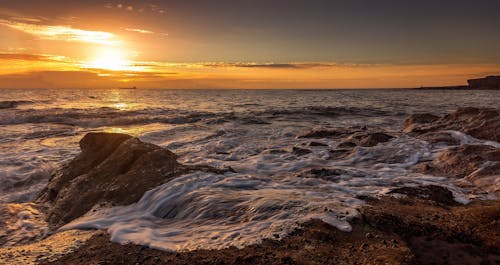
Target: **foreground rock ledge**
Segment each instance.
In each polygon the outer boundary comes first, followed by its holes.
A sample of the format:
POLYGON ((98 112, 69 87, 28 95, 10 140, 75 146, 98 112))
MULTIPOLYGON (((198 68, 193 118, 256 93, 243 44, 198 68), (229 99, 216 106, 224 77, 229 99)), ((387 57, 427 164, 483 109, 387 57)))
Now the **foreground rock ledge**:
POLYGON ((387 197, 378 198, 365 198, 368 204, 360 209, 361 218, 353 220, 353 232, 343 232, 321 221, 313 220, 281 240, 265 240, 261 243, 240 249, 234 247, 220 250, 199 250, 176 253, 164 252, 132 244, 122 245, 110 242, 109 237, 104 234, 96 235, 74 252, 43 264, 205 264, 393 264, 497 264, 500 259, 500 234, 500 201, 476 201, 466 205, 461 205, 453 201, 453 195, 445 188, 434 186, 423 187, 394 189, 392 193, 404 194, 402 198, 387 197))
POLYGON ((112 133, 89 133, 82 138, 80 142, 81 153, 75 158, 56 172, 51 178, 47 186, 36 201, 47 206, 47 214, 49 223, 56 226, 64 224, 84 214, 98 203, 110 203, 118 205, 125 205, 138 201, 146 191, 164 183, 175 177, 178 169, 183 168, 177 163, 175 154, 158 146, 143 142, 138 139, 128 135, 112 133))

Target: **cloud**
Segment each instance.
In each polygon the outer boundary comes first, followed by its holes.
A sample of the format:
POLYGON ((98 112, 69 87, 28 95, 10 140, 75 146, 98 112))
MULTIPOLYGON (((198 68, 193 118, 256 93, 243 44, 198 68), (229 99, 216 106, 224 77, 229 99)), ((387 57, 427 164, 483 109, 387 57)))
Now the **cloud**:
POLYGON ((152 31, 142 29, 134 28, 125 28, 126 31, 134 32, 144 34, 154 34, 154 32, 152 31))
POLYGON ((36 54, 31 54, 11 53, 0 53, 0 60, 14 60, 33 61, 54 62, 65 62, 61 56, 42 55, 36 54))
POLYGON ((50 40, 69 41, 108 45, 116 45, 120 43, 112 33, 100 31, 92 31, 80 29, 76 29, 69 26, 55 25, 42 25, 29 23, 25 23, 7 20, 0 19, 0 25, 6 26, 13 29, 17 30, 36 36, 41 39, 50 40))
POLYGON ((223 67, 251 68, 261 68, 282 69, 303 69, 321 67, 333 67, 338 65, 334 63, 259 63, 239 62, 234 63, 207 63, 203 64, 203 66, 216 68, 223 67))

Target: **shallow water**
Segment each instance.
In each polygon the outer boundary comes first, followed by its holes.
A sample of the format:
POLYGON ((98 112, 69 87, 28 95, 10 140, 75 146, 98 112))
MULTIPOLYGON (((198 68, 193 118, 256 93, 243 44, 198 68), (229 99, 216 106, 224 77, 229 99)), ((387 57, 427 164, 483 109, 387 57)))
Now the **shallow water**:
MULTIPOLYGON (((302 222, 312 218, 319 218, 347 231, 351 228, 347 221, 358 213, 356 209, 363 203, 357 196, 382 194, 392 187, 430 183, 447 186, 464 202, 469 195, 468 191, 456 187, 446 179, 413 173, 408 169, 419 161, 432 159, 444 146, 434 146, 401 133, 401 126, 406 116, 412 113, 430 112, 442 115, 463 106, 500 107, 500 91, 330 90, 326 91, 294 90, 125 90, 1 90, 0 98, 0 203, 23 203, 31 201, 44 186, 55 168, 78 153, 78 141, 85 133, 93 131, 124 132, 167 148, 179 155, 179 162, 189 164, 208 164, 216 166, 231 166, 237 172, 220 175, 199 172, 183 176, 150 191, 135 205, 100 210, 70 224, 65 228, 103 228, 111 232, 113 240, 119 242, 130 241, 162 249, 181 250, 200 248, 219 248, 231 245, 242 246, 267 238, 279 238, 302 222), (345 159, 332 159, 330 152, 337 143, 330 139, 314 139, 328 146, 307 147, 311 140, 297 137, 314 128, 345 127, 364 126, 389 133, 397 138, 373 147, 357 147, 355 154, 345 159), (309 168, 335 167, 339 173, 319 178, 306 173, 309 168), (294 155, 291 151, 294 146, 311 149, 312 153, 302 156, 294 155)), ((474 142, 478 140, 456 132, 454 136, 463 141, 474 142)))

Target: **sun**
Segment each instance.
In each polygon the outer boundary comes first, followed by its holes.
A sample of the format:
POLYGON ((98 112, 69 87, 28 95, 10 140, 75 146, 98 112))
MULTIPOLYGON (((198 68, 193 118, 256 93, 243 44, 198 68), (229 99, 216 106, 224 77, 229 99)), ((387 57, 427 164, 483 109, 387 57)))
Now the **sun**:
POLYGON ((129 70, 133 67, 131 61, 127 57, 127 53, 119 48, 114 47, 112 48, 105 48, 100 50, 96 52, 92 59, 87 63, 85 65, 86 68, 104 69, 105 70, 120 71, 129 70))

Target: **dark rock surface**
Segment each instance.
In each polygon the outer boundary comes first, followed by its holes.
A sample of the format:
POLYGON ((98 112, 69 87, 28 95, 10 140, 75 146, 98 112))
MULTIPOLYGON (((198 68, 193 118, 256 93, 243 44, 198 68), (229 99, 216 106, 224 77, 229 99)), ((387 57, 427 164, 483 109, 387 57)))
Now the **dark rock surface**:
POLYGON ((80 142, 81 153, 74 159, 57 171, 51 178, 46 188, 40 195, 36 202, 48 204, 48 221, 52 224, 57 226, 68 222, 84 214, 97 204, 105 202, 120 205, 125 205, 138 201, 146 191, 168 181, 174 177, 177 169, 181 167, 176 161, 176 154, 155 145, 143 142, 128 135, 107 133, 88 133, 80 142))
POLYGON ((405 243, 397 235, 376 230, 363 224, 360 220, 353 224, 353 232, 343 232, 321 221, 313 220, 282 240, 264 240, 261 244, 251 245, 239 250, 233 247, 220 250, 198 250, 186 252, 174 253, 164 252, 130 244, 122 245, 110 242, 108 237, 104 235, 93 237, 82 247, 74 252, 64 256, 55 261, 43 263, 41 264, 82 264, 186 264, 232 264, 236 265, 245 264, 265 265, 274 264, 279 265, 304 264, 414 264, 412 255, 405 243))
POLYGON ((294 154, 297 156, 301 156, 306 155, 311 153, 312 151, 308 149, 297 147, 293 147, 292 152, 294 154))
POLYGON ((488 76, 484 78, 475 79, 471 79, 467 81, 470 89, 489 89, 500 90, 500 76, 488 76))
POLYGON ((348 129, 344 129, 340 128, 342 129, 320 129, 314 130, 300 136, 298 137, 301 138, 323 138, 342 137, 350 134, 354 132, 348 129))
POLYGON ((410 116, 405 122, 404 131, 408 133, 412 133, 421 134, 431 132, 447 130, 454 130, 463 132, 479 139, 496 141, 500 141, 500 109, 466 107, 468 108, 461 108, 454 112, 437 119, 431 114, 418 114, 410 116))
POLYGON ((439 119, 440 117, 436 115, 427 113, 422 113, 424 114, 413 114, 408 117, 405 121, 404 126, 404 130, 405 132, 409 132, 413 131, 416 126, 423 124, 428 124, 433 122, 439 119))
POLYGON ((324 143, 318 142, 313 141, 308 144, 311 147, 325 147, 329 145, 324 143))
POLYGON ((414 167, 414 171, 422 173, 453 178, 464 178, 486 191, 491 192, 500 192, 500 185, 494 180, 500 177, 500 148, 487 145, 463 145, 451 148, 443 151, 435 160, 418 164, 414 167))
POLYGON ((418 198, 423 199, 440 204, 445 205, 459 205, 454 199, 452 192, 445 188, 440 186, 430 185, 429 186, 411 187, 405 187, 397 188, 392 190, 387 194, 402 194, 414 198, 418 198))
POLYGON ((367 147, 371 147, 377 145, 377 144, 387 142, 394 138, 394 137, 385 133, 381 132, 360 132, 362 133, 357 133, 353 134, 346 139, 348 140, 355 143, 360 146, 367 147))
POLYGON ((439 197, 422 198, 418 194, 422 189, 416 187, 414 191, 407 191, 408 197, 397 199, 389 197, 369 200, 369 205, 361 209, 363 220, 375 229, 395 233, 403 239, 414 255, 416 264, 498 264, 500 258, 500 201, 474 201, 467 205, 448 204, 439 197))
MULTIPOLYGON (((53 261, 48 261, 44 264, 212 264, 437 264, 465 265, 480 264, 497 264, 500 259, 500 221, 500 201, 475 201, 467 205, 461 205, 450 200, 450 192, 443 188, 434 186, 397 189, 393 193, 404 193, 408 197, 398 198, 385 196, 378 199, 367 198, 368 204, 360 209, 361 217, 352 221, 353 231, 348 233, 340 231, 320 221, 314 220, 305 224, 288 236, 279 240, 265 240, 261 243, 238 249, 233 247, 220 250, 199 250, 176 253, 164 252, 130 244, 122 245, 110 242, 105 234, 95 236, 78 249, 53 261)), ((333 169, 319 169, 309 174, 328 175, 338 173, 333 169)))

